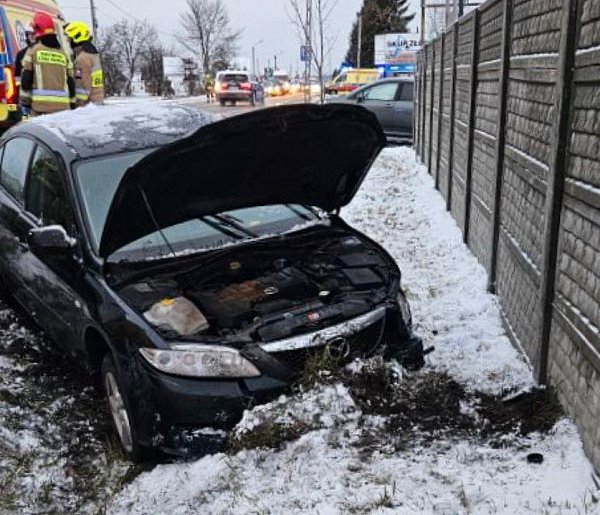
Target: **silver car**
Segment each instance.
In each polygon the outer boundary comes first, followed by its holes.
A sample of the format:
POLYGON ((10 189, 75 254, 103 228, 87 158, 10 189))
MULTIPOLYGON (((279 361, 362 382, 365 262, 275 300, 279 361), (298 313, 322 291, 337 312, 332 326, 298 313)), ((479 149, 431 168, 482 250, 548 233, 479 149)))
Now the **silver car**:
POLYGON ((382 79, 359 88, 347 96, 328 98, 326 103, 347 103, 361 105, 375 114, 387 138, 389 143, 412 143, 413 137, 413 122, 414 106, 413 99, 414 83, 412 79, 395 77, 396 78, 382 79))

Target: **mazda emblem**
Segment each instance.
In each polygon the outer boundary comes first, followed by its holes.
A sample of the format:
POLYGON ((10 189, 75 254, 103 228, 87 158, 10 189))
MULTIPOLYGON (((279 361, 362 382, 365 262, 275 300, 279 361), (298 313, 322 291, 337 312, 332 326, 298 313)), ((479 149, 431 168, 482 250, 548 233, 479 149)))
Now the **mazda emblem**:
POLYGON ((325 351, 328 357, 336 361, 344 360, 350 356, 352 350, 350 345, 344 337, 338 337, 329 342, 326 346, 325 351))

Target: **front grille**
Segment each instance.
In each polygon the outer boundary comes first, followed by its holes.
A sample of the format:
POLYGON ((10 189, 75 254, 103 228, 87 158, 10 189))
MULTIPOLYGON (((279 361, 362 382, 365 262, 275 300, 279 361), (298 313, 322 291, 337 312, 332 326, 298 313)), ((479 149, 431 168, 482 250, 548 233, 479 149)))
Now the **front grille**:
MULTIPOLYGON (((344 358, 339 360, 339 364, 343 364, 348 363, 357 358, 362 357, 367 357, 372 354, 382 341, 384 335, 385 325, 385 317, 378 321, 345 339, 350 349, 350 353, 344 358)), ((297 349, 288 351, 274 352, 271 355, 294 372, 298 373, 303 371, 306 363, 312 356, 318 355, 322 355, 327 345, 322 346, 297 349)))

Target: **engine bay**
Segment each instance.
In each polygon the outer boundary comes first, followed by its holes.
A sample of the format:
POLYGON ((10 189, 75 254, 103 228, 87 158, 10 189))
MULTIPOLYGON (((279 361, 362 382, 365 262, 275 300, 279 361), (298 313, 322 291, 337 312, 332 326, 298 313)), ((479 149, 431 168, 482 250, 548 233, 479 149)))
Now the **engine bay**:
POLYGON ((269 342, 345 321, 368 312, 389 297, 390 283, 398 271, 383 258, 379 249, 374 248, 347 232, 330 231, 317 237, 300 237, 247 246, 200 259, 199 263, 182 271, 156 275, 126 286, 119 291, 122 297, 169 339, 210 342, 269 342))

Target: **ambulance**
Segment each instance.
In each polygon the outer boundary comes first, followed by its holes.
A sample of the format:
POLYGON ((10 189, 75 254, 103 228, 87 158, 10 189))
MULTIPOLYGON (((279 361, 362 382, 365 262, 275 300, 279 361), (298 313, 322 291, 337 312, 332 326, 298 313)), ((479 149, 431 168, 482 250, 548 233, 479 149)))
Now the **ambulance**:
POLYGON ((14 73, 15 65, 15 58, 20 49, 27 45, 26 28, 31 21, 35 12, 40 10, 50 14, 55 21, 58 36, 68 56, 71 51, 63 32, 64 19, 55 0, 1 0, 0 5, 0 130, 3 130, 18 122, 20 118, 17 103, 17 86, 14 73))

